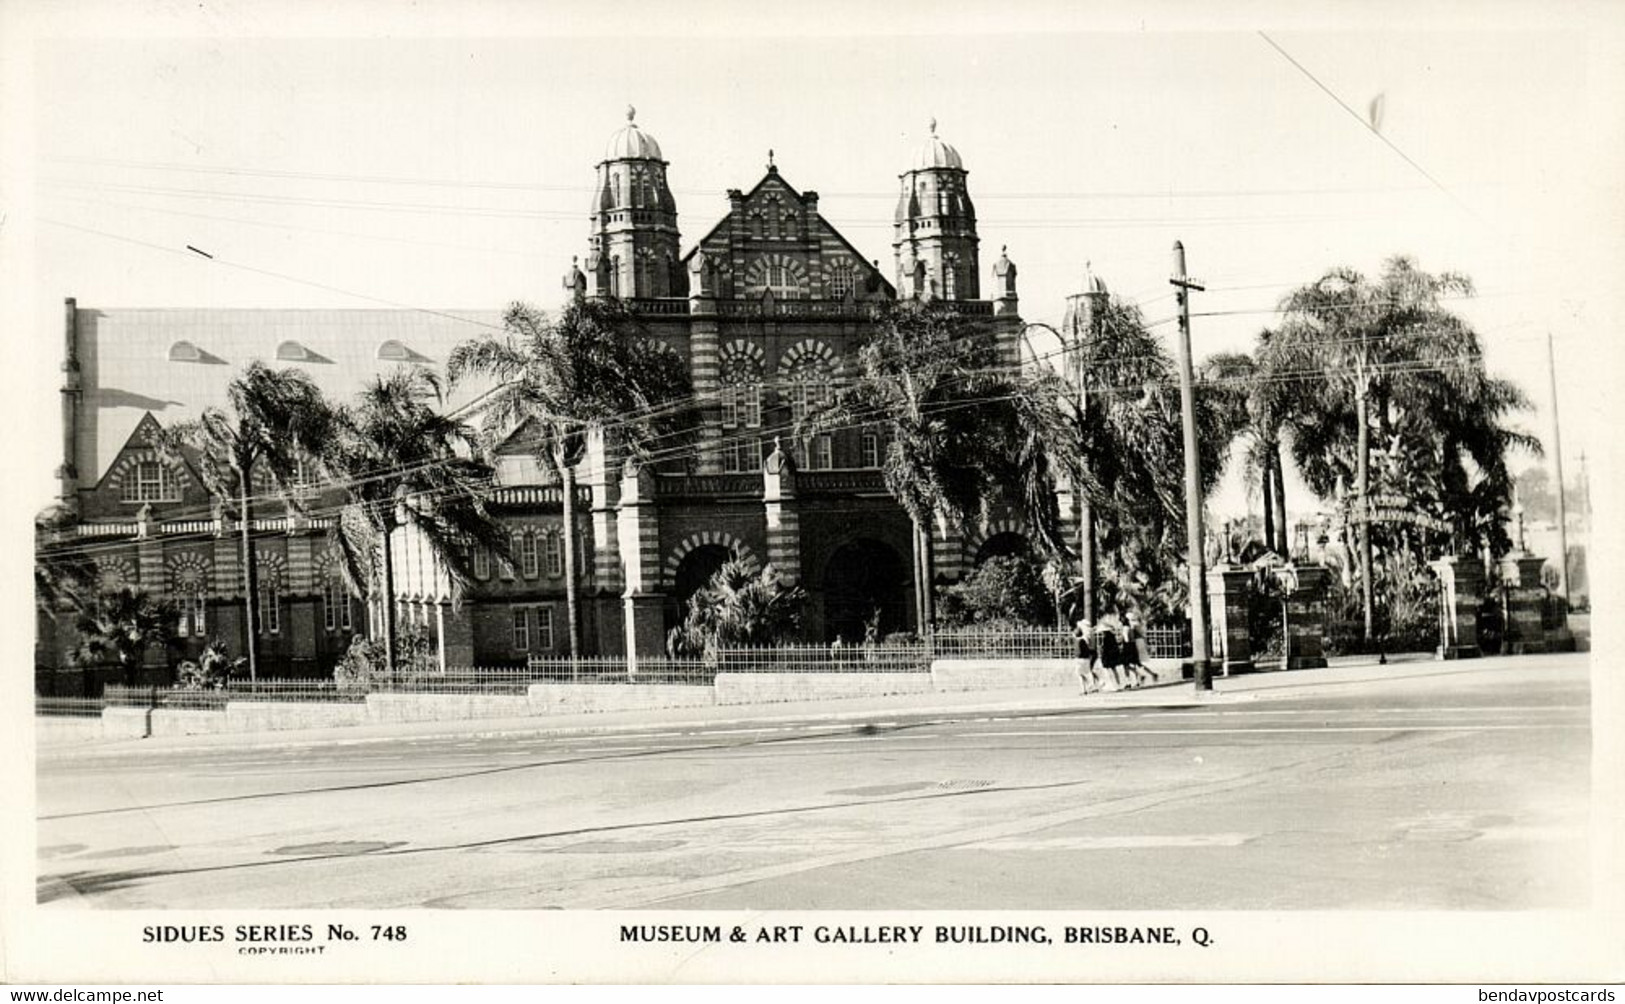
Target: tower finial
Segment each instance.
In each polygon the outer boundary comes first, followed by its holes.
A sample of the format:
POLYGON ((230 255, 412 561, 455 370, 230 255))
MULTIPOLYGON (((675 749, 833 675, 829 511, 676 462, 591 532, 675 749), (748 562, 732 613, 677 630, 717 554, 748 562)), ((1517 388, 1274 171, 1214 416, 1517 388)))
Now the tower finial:
POLYGON ((934 137, 936 136, 937 126, 937 121, 933 115, 929 121, 929 128, 930 134, 934 137))
POLYGON ((768 163, 767 165, 769 169, 774 169, 774 152, 772 148, 769 148, 768 153, 768 163))
POLYGON ((633 105, 629 104, 627 107, 626 115, 628 122, 634 122, 636 111, 633 105))

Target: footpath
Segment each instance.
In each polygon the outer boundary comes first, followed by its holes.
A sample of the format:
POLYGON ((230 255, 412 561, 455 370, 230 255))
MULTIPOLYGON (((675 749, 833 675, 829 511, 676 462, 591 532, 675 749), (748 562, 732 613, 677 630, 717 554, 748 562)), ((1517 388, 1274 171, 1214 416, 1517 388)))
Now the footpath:
POLYGON ((1398 656, 1384 666, 1371 657, 1336 659, 1324 669, 1262 672, 1213 679, 1212 692, 1197 692, 1192 681, 1172 679, 1135 689, 1085 694, 1076 689, 1052 687, 791 701, 756 705, 714 705, 537 716, 408 722, 274 731, 92 740, 61 746, 40 745, 40 760, 222 748, 234 749, 347 744, 455 737, 509 737, 734 728, 808 722, 850 722, 855 728, 899 719, 1001 715, 1041 715, 1113 708, 1191 708, 1259 701, 1294 700, 1357 689, 1386 690, 1397 687, 1416 694, 1440 685, 1457 686, 1469 680, 1493 688, 1514 687, 1525 675, 1549 678, 1555 674, 1581 681, 1588 679, 1589 653, 1495 657, 1445 662, 1422 656, 1398 656))

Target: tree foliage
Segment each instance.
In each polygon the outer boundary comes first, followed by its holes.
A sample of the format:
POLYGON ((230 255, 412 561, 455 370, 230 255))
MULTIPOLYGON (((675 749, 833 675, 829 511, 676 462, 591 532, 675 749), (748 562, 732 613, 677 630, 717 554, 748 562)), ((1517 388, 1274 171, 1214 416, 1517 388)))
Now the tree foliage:
MULTIPOLYGON (((1322 499, 1343 496, 1355 483, 1359 464, 1356 395, 1367 396, 1367 427, 1372 448, 1371 494, 1400 494, 1411 500, 1412 507, 1450 522, 1458 549, 1473 551, 1486 545, 1499 554, 1510 546, 1504 523, 1513 483, 1507 466, 1510 455, 1520 449, 1539 456, 1539 439, 1509 426, 1510 417, 1531 407, 1528 398, 1514 383, 1488 374, 1479 337, 1467 322, 1445 309, 1444 300, 1472 293, 1471 281, 1456 273, 1427 274, 1409 257, 1393 257, 1374 278, 1350 268, 1336 268, 1284 297, 1281 327, 1261 340, 1255 357, 1283 398, 1282 419, 1294 461, 1308 486, 1322 499)), ((1378 525, 1373 534, 1377 548, 1399 547, 1402 532, 1378 525)))
POLYGON ((709 581, 690 598, 685 621, 668 635, 668 650, 673 657, 701 658, 713 664, 720 649, 745 646, 762 646, 780 643, 794 636, 800 625, 805 593, 799 586, 786 586, 771 564, 758 569, 736 558, 725 563, 709 581))
MULTIPOLYGON (((1069 378, 1076 382, 1080 367, 1087 390, 1085 410, 1078 410, 1076 395, 1068 394, 1069 436, 1079 445, 1071 476, 1091 504, 1095 526, 1100 609, 1139 607, 1156 617, 1176 616, 1185 606, 1185 496, 1182 409, 1176 364, 1161 340, 1149 331, 1137 306, 1108 296, 1099 309, 1094 332, 1069 359, 1069 378)), ((1202 494, 1206 498, 1219 483, 1225 449, 1236 421, 1232 397, 1200 382, 1195 397, 1202 494)))
POLYGON ((801 432, 865 425, 884 429, 886 447, 880 466, 887 489, 918 525, 931 526, 939 516, 956 527, 985 526, 995 504, 1004 501, 1016 505, 1027 516, 1038 547, 1059 553, 1067 552, 1054 496, 1054 475, 1058 462, 1067 458, 1063 416, 1055 409, 1056 385, 1052 375, 1025 375, 1000 362, 993 330, 984 322, 958 313, 949 304, 908 302, 881 305, 857 348, 855 374, 838 389, 829 403, 809 415, 801 432))
POLYGON ((136 587, 126 585, 101 592, 76 615, 75 624, 78 642, 71 656, 75 664, 85 666, 114 664, 119 668, 126 682, 133 684, 149 649, 166 645, 176 637, 179 612, 172 602, 155 598, 136 587))
POLYGON ((474 429, 443 412, 443 385, 431 371, 420 367, 402 367, 366 382, 353 403, 335 410, 334 433, 323 449, 322 460, 346 498, 335 540, 341 559, 340 566, 353 592, 370 597, 382 586, 392 596, 392 584, 381 581, 384 540, 398 528, 409 527, 421 536, 448 572, 457 601, 473 579, 469 547, 479 544, 506 552, 506 538, 499 533, 483 499, 492 479, 490 466, 474 456, 476 441, 474 429))
POLYGON ((959 581, 939 590, 939 610, 942 623, 945 627, 1000 624, 1044 627, 1053 625, 1055 618, 1053 597, 1043 578, 1041 565, 1028 555, 997 555, 989 558, 959 581))
POLYGON ((448 374, 453 383, 473 374, 495 379, 496 386, 481 402, 486 449, 519 441, 558 476, 563 498, 563 551, 567 596, 567 631, 572 657, 578 650, 579 622, 576 598, 576 542, 573 530, 575 471, 586 452, 591 435, 613 425, 615 434, 605 443, 640 459, 680 452, 692 412, 679 406, 691 390, 686 366, 672 349, 646 335, 634 314, 619 299, 577 298, 554 318, 519 302, 511 305, 504 320, 505 332, 467 341, 454 348, 448 360, 448 374))

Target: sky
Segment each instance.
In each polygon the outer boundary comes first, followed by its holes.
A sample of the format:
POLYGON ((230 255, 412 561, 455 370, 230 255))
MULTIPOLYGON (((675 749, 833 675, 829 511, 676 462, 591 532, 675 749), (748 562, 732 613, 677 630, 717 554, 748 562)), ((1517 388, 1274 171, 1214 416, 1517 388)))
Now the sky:
MULTIPOLYGON (((1018 267, 1022 317, 1056 324, 1088 265, 1173 343, 1171 244, 1180 239, 1204 291, 1192 297, 1194 355, 1247 350, 1287 290, 1341 264, 1374 273, 1392 253, 1472 277, 1478 294, 1450 304, 1478 328, 1491 371, 1517 380, 1538 407, 1518 423, 1550 441, 1546 336, 1555 342, 1567 474, 1608 462, 1613 353, 1622 197, 1619 38, 1594 6, 1572 5, 1541 21, 1524 5, 1333 5, 1314 15, 1243 4, 1221 18, 1193 5, 1151 5, 1130 15, 1103 5, 820 5, 817 17, 743 4, 627 8, 602 16, 568 5, 475 2, 456 6, 144 3, 0 6, 10 58, 0 93, 8 158, 0 262, 7 270, 7 330, 28 332, 11 372, 10 404, 55 429, 62 297, 86 307, 347 307, 498 308, 514 299, 555 307, 571 255, 585 255, 593 168, 630 105, 667 157, 686 250, 726 211, 725 190, 751 187, 772 155, 787 182, 820 192, 820 212, 891 276, 890 222, 897 182, 932 121, 963 158, 979 214, 984 288, 1002 246, 1018 267)), ((17 476, 39 505, 53 494, 54 434, 17 476)), ((1214 508, 1246 505, 1233 473, 1214 508)), ((1294 478, 1287 495, 1295 513, 1314 507, 1294 478)))

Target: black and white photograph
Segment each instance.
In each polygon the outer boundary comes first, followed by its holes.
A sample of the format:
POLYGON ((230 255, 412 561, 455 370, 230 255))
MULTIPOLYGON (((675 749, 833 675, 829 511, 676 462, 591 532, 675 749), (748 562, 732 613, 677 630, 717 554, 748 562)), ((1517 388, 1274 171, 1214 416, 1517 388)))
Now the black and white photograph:
POLYGON ((90 2, 0 4, 0 261, 7 346, 10 529, 32 545, 32 586, 8 563, 11 660, 1 978, 14 983, 1303 983, 1618 984, 1624 977, 1618 665, 1608 643, 1620 548, 1608 522, 1616 466, 1625 189, 1625 34, 1612 4, 1329 4, 1319 8, 1007 4, 662 5, 90 2))

